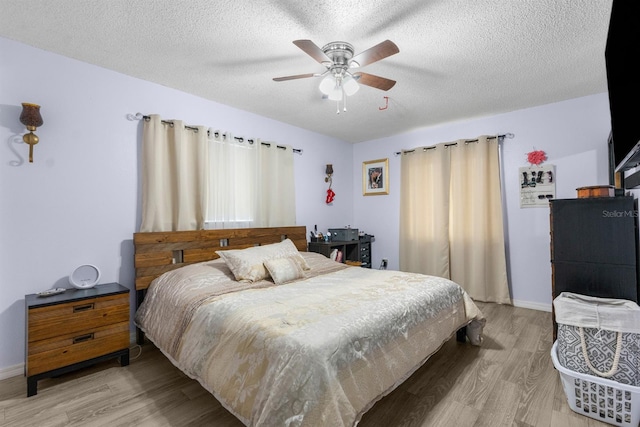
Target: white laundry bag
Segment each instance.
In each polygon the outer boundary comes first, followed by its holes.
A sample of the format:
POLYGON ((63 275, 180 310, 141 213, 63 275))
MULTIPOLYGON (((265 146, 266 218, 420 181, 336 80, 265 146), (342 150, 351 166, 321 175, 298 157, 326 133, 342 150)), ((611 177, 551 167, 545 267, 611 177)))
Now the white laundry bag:
POLYGON ((557 342, 557 355, 560 365, 572 371, 596 376, 633 386, 640 386, 640 307, 635 302, 627 300, 594 297, 567 292, 563 292, 553 300, 556 321, 558 325, 557 342))

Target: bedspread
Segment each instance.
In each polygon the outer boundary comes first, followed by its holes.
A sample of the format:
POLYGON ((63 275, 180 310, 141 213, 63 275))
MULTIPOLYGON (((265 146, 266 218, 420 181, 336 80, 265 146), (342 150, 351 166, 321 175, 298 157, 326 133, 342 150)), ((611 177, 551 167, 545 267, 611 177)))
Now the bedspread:
POLYGON ((136 316, 136 323, 169 359, 188 376, 197 380, 247 426, 353 426, 373 404, 400 384, 462 326, 468 325, 468 335, 473 344, 479 345, 484 321, 482 314, 461 287, 446 279, 410 273, 349 267, 329 260, 318 254, 303 253, 311 268, 306 279, 278 286, 266 280, 251 284, 237 282, 221 260, 193 265, 167 273, 154 281, 136 316))

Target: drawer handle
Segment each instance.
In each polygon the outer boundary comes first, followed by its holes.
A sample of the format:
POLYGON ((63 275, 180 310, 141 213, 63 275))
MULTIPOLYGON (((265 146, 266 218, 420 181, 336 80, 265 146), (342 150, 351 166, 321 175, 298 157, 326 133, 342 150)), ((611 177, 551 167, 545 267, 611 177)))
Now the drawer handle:
POLYGON ((92 340, 94 339, 94 334, 92 333, 88 333, 90 334, 87 334, 76 337, 73 338, 73 344, 79 343, 92 340))
POLYGON ((74 313, 81 312, 94 309, 94 303, 89 303, 91 304, 88 304, 76 306, 73 307, 73 311, 74 313))

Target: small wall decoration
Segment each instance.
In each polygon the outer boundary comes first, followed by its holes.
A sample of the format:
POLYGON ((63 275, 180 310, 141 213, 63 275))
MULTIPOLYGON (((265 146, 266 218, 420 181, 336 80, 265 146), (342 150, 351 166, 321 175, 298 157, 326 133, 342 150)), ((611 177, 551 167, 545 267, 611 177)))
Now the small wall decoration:
POLYGON ((329 182, 329 185, 326 196, 325 203, 328 204, 332 204, 336 194, 335 193, 332 189, 332 179, 333 169, 332 164, 328 164, 326 165, 325 174, 326 172, 325 182, 329 182))
POLYGON ((367 161, 363 162, 362 176, 363 186, 363 196, 378 195, 389 195, 388 157, 387 159, 382 159, 367 161))
POLYGON ((555 181, 555 167, 552 165, 532 166, 519 168, 520 192, 520 208, 539 207, 548 207, 550 199, 554 199, 556 194, 555 181))
POLYGON ((325 203, 327 204, 331 204, 333 201, 335 197, 335 193, 330 187, 327 191, 327 194, 325 199, 325 203))
POLYGON ((538 166, 547 159, 546 154, 544 151, 540 150, 535 150, 534 148, 534 151, 527 153, 527 159, 530 164, 538 166))
POLYGON ((531 165, 528 167, 523 167, 519 168, 520 189, 520 208, 533 207, 548 207, 550 199, 555 198, 555 169, 553 165, 548 165, 540 166, 547 158, 546 153, 542 150, 536 150, 527 153, 527 160, 531 165))

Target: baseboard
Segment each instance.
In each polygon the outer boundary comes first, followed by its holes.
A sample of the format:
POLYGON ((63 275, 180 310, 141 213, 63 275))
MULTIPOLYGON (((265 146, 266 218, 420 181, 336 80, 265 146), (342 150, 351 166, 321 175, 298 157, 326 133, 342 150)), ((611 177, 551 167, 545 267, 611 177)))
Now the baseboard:
POLYGON ((24 362, 20 364, 9 367, 0 369, 0 380, 2 380, 21 375, 24 375, 24 368, 25 370, 24 362))
POLYGON ((515 307, 531 309, 542 311, 551 312, 553 307, 549 304, 539 303, 527 301, 523 301, 513 300, 512 302, 515 307))

